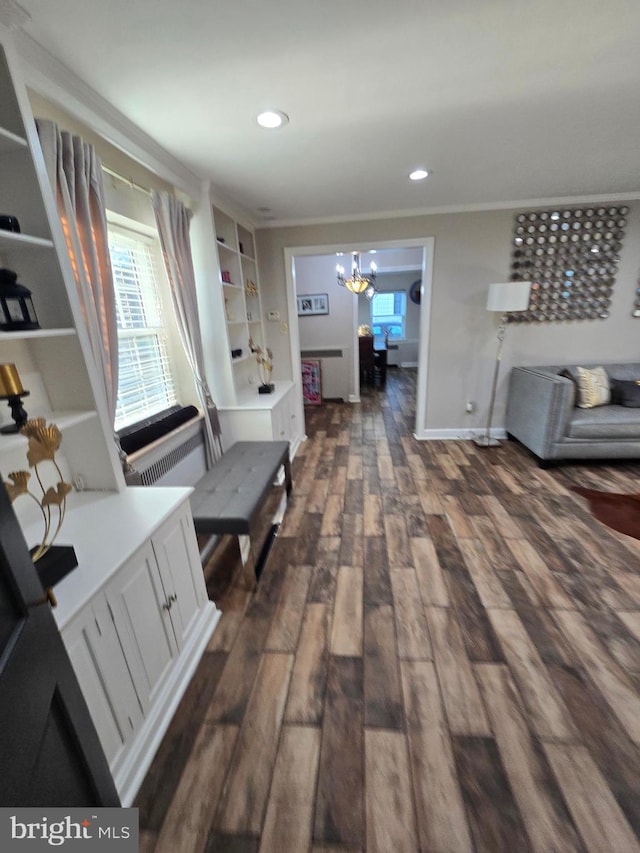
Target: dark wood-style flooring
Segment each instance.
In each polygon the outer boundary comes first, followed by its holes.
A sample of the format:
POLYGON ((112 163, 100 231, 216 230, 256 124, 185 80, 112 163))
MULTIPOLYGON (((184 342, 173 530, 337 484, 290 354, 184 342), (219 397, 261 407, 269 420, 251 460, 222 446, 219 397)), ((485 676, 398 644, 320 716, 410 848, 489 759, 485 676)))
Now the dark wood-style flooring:
POLYGON ((238 853, 356 853, 552 851, 640 852, 640 543, 604 527, 591 516, 584 500, 567 490, 573 484, 620 492, 637 492, 640 464, 574 464, 543 471, 517 442, 480 450, 471 442, 418 442, 412 438, 415 372, 390 370, 386 390, 368 390, 360 406, 330 404, 306 410, 308 437, 294 462, 294 496, 255 595, 233 583, 218 595, 223 616, 138 795, 143 851, 238 853))

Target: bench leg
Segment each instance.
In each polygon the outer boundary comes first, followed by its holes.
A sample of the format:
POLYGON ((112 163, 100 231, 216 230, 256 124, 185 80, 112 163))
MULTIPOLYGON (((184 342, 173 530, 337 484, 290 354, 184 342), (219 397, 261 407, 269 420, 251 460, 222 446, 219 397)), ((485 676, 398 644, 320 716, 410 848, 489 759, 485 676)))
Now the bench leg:
POLYGON ((292 483, 291 462, 288 454, 284 464, 285 485, 287 497, 290 497, 292 492, 292 483))
POLYGON ((245 535, 239 538, 240 553, 243 566, 243 576, 245 588, 249 591, 256 591, 257 583, 256 569, 260 553, 259 545, 256 542, 255 531, 252 531, 249 535, 245 535))

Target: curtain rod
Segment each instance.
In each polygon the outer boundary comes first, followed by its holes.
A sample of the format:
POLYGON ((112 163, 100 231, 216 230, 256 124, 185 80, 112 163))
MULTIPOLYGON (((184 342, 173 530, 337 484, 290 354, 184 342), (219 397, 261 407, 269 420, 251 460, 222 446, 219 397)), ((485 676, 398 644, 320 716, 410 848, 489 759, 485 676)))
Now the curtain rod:
POLYGON ((103 164, 102 167, 103 171, 109 175, 126 184, 131 188, 149 195, 151 194, 151 190, 135 182, 132 178, 128 178, 121 175, 103 164))

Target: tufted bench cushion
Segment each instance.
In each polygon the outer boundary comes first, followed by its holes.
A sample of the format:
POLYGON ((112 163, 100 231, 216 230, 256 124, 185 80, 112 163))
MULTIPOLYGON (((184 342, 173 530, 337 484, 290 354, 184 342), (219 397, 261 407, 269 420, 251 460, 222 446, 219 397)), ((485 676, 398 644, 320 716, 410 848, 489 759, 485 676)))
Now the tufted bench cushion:
POLYGON ((248 535, 252 524, 259 512, 267 493, 274 482, 280 467, 284 465, 287 494, 291 493, 291 478, 288 441, 237 442, 222 457, 197 483, 191 496, 191 505, 196 532, 202 534, 223 534, 248 535))

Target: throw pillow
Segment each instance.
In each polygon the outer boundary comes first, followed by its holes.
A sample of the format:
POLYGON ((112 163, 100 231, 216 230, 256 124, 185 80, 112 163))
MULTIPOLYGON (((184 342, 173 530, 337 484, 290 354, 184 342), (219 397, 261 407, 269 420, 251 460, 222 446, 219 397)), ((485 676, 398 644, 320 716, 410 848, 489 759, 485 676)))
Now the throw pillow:
POLYGON ((640 407, 640 380, 621 380, 610 378, 611 398, 611 402, 615 404, 627 407, 640 407))
POLYGON ((580 367, 576 367, 576 376, 578 387, 578 399, 577 406, 581 408, 591 408, 602 405, 607 405, 610 401, 610 394, 609 379, 607 374, 603 367, 598 367, 591 369, 580 367))

